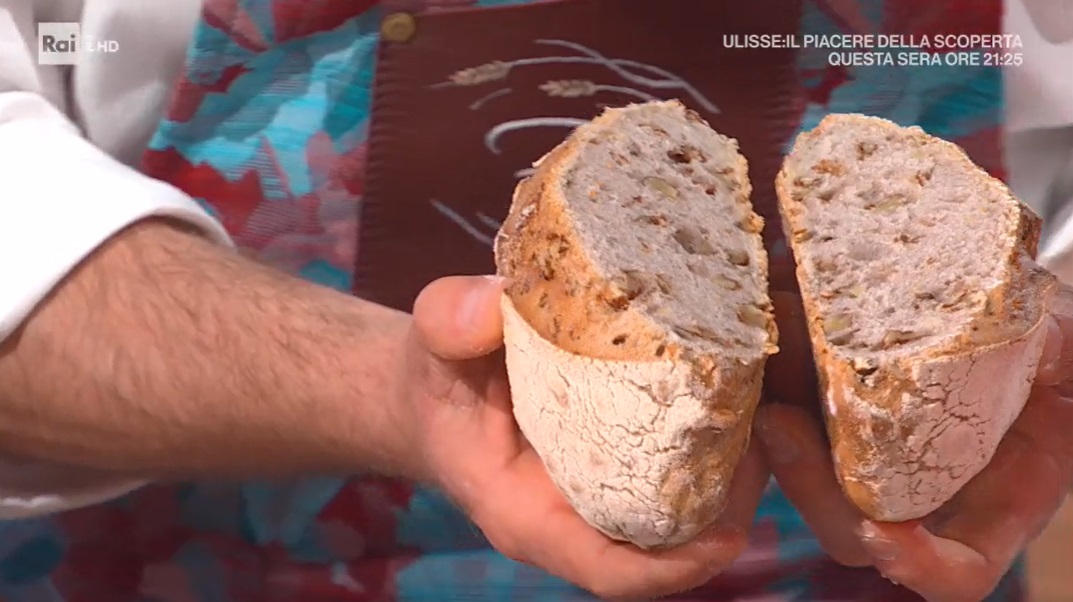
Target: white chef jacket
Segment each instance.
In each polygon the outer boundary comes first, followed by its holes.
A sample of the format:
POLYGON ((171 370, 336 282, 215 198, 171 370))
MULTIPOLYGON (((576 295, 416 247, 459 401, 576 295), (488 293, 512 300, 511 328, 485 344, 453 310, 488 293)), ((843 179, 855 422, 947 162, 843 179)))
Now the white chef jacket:
MULTIPOLYGON (((203 0, 0 0, 0 341, 12 333, 59 281, 97 246, 133 222, 152 215, 177 217, 198 226, 223 244, 231 244, 223 228, 181 190, 145 176, 134 169, 163 112, 171 87, 180 70, 203 0), (38 22, 81 22, 83 39, 118 42, 119 51, 108 54, 83 54, 75 66, 39 66, 36 55, 38 22)), ((1073 282, 1073 225, 1066 208, 1073 210, 1073 3, 1069 0, 1007 0, 1006 30, 1022 36, 1024 64, 1007 72, 1009 164, 1012 189, 1050 220, 1041 258, 1064 279, 1073 282)), ((78 468, 0 457, 0 520, 68 509, 120 496, 141 484, 78 468)))

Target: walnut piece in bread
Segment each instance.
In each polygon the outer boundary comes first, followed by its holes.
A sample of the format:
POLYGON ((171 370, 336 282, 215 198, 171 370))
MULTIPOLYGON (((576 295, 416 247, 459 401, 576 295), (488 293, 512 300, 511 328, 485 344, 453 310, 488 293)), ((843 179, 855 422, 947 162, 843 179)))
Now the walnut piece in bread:
POLYGON ((776 332, 767 287, 767 259, 759 233, 764 222, 752 210, 746 164, 733 140, 719 134, 678 101, 661 101, 610 109, 578 130, 536 165, 535 174, 520 183, 495 245, 498 273, 509 280, 502 300, 507 365, 516 421, 566 498, 585 520, 612 538, 647 548, 669 547, 686 542, 717 519, 724 506, 732 475, 748 441, 766 357, 776 351, 776 332))
POLYGON ((1041 221, 1000 182, 975 165, 956 145, 882 119, 857 115, 830 115, 813 130, 799 136, 776 181, 783 226, 798 265, 797 272, 814 351, 836 469, 846 495, 871 519, 899 522, 922 517, 939 508, 988 463, 1005 433, 1022 409, 1035 376, 1046 333, 1044 318, 1055 278, 1034 264, 1041 221))

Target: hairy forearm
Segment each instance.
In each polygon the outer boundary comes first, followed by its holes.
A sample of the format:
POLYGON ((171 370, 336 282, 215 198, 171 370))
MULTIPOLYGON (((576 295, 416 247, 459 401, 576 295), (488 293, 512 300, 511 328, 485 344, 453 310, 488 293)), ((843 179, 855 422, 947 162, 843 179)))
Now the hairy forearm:
POLYGON ((342 472, 365 469, 388 473, 408 473, 406 421, 394 401, 409 316, 283 275, 163 222, 145 222, 126 230, 94 254, 56 290, 0 352, 0 450, 18 455, 153 476, 273 476, 304 471, 342 472))

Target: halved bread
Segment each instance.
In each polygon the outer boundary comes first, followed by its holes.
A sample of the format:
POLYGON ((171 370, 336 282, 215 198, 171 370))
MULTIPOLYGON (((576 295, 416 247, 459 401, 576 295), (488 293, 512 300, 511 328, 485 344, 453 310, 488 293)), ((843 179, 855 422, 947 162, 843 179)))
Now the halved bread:
POLYGON ((668 100, 611 109, 581 128, 537 164, 535 174, 518 185, 508 216, 495 242, 498 273, 509 280, 502 302, 507 363, 516 420, 558 486, 580 515, 607 535, 648 549, 685 543, 720 516, 732 476, 748 440, 766 357, 776 351, 776 332, 767 287, 767 258, 759 235, 763 220, 752 211, 747 166, 734 140, 722 136, 678 102, 668 100))
POLYGON ((798 138, 776 181, 780 210, 794 256, 820 380, 835 464, 845 493, 869 518, 897 522, 925 516, 947 501, 989 462, 998 444, 1023 407, 1035 375, 1045 337, 1044 319, 1054 277, 1034 264, 1041 220, 1011 194, 1005 186, 972 163, 958 146, 926 134, 918 127, 903 128, 887 120, 857 115, 832 115, 798 138))

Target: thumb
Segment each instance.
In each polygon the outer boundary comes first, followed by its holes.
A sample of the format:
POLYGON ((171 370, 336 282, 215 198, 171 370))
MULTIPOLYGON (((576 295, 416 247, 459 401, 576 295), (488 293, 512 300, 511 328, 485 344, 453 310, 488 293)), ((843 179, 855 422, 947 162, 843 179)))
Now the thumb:
POLYGON ((495 276, 453 276, 439 279, 428 285, 419 295, 414 304, 413 316, 416 335, 428 351, 441 359, 450 361, 472 359, 484 356, 499 348, 503 337, 503 324, 500 306, 500 299, 503 288, 503 279, 495 276))

